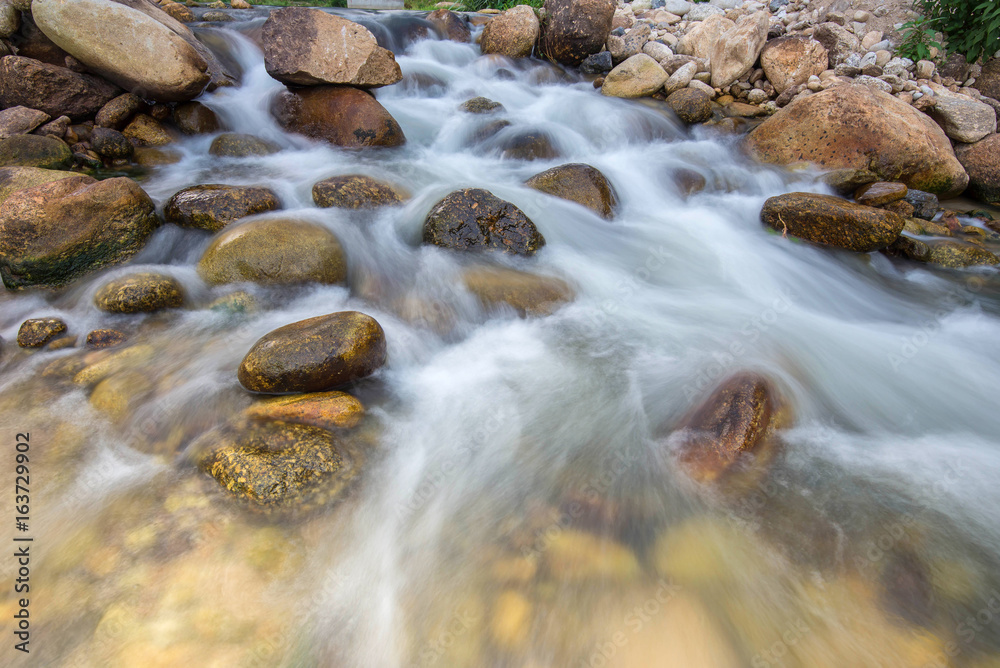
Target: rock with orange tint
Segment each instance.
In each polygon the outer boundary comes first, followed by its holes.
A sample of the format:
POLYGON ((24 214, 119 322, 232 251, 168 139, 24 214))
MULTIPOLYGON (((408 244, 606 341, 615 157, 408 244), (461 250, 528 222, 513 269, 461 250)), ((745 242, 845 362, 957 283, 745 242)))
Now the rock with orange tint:
POLYGON ((326 429, 355 427, 364 415, 364 408, 360 401, 347 393, 336 391, 331 391, 268 399, 256 403, 246 410, 246 416, 254 419, 289 422, 310 425, 326 429))
POLYGON ((751 467, 759 471, 775 456, 778 445, 774 432, 788 421, 788 411, 775 384, 765 376, 754 372, 740 372, 728 378, 701 404, 683 419, 680 428, 680 444, 677 451, 678 460, 682 468, 696 481, 704 483, 717 482, 751 467))
POLYGON ((286 130, 342 147, 350 148, 399 146, 405 143, 405 137, 398 123, 372 95, 360 89, 347 86, 316 86, 283 91, 276 99, 272 107, 272 112, 281 126, 286 130))

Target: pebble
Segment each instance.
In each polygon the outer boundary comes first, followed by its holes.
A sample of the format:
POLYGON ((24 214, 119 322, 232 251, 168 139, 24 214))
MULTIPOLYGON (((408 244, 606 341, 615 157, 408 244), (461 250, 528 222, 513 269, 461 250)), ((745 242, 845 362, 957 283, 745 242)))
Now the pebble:
POLYGON ((854 14, 854 21, 863 23, 868 21, 871 17, 871 14, 869 12, 862 10, 857 10, 854 14))
POLYGON ((871 46, 873 47, 869 50, 874 51, 889 50, 892 46, 890 40, 883 40, 871 46))

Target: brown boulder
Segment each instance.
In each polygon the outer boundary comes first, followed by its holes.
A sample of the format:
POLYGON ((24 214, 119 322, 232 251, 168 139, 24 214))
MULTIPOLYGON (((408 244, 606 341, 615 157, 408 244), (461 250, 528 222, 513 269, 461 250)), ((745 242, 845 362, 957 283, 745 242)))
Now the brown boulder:
POLYGON ((546 15, 546 19, 539 44, 540 55, 551 60, 565 65, 578 66, 587 56, 600 52, 611 30, 615 9, 615 2, 611 0, 546 0, 543 10, 546 15))
POLYGON ((905 198, 908 193, 908 189, 905 184, 889 182, 875 182, 860 187, 854 194, 854 198, 856 202, 863 205, 876 207, 891 204, 905 198))
POLYGON ((834 67, 841 64, 852 54, 861 50, 858 38, 844 27, 832 22, 825 22, 815 27, 814 38, 827 50, 829 66, 834 67))
POLYGON ((1000 58, 993 58, 986 60, 983 64, 980 75, 977 77, 975 86, 981 93, 981 94, 991 98, 1000 100, 1000 58))
POLYGON ((1000 205, 1000 134, 993 134, 973 144, 959 146, 956 152, 959 160, 969 174, 969 192, 982 201, 994 205, 1000 205))
POLYGON ((689 124, 700 123, 709 119, 712 115, 711 97, 704 91, 691 88, 683 88, 672 93, 667 97, 666 102, 682 121, 689 124))
POLYGON ((344 311, 316 317, 286 325, 268 333, 254 344, 241 363, 238 374, 239 382, 249 391, 263 393, 318 392, 328 390, 354 382, 370 375, 380 368, 386 361, 386 341, 384 331, 376 320, 365 314, 353 311, 344 311))
POLYGON ((132 93, 124 93, 107 102, 97 113, 94 124, 99 127, 104 127, 121 130, 127 123, 143 106, 142 99, 132 93))
POLYGON ((735 27, 735 23, 720 14, 713 14, 702 21, 696 22, 678 42, 675 49, 676 54, 696 57, 705 60, 709 59, 716 46, 721 40, 722 35, 735 27))
POLYGON ((169 199, 164 208, 164 216, 167 221, 181 226, 202 229, 213 232, 217 232, 233 221, 251 215, 279 209, 281 204, 275 193, 266 187, 219 185, 217 183, 186 188, 176 193, 169 199))
POLYGON ((32 167, 57 170, 71 167, 73 163, 73 155, 66 143, 59 139, 35 135, 14 135, 0 141, 0 166, 9 167, 32 167))
POLYGON ((496 250, 519 255, 532 255, 545 244, 544 237, 540 234, 532 221, 517 207, 482 189, 466 189, 451 193, 432 208, 425 220, 423 230, 423 242, 457 250, 496 250))
POLYGON ((895 213, 850 202, 833 196, 808 193, 791 193, 770 198, 764 204, 761 214, 762 221, 777 231, 817 243, 859 252, 869 252, 886 247, 899 236, 905 224, 905 220, 895 213))
POLYGON ((393 147, 405 144, 405 137, 398 123, 372 95, 358 88, 335 86, 315 87, 283 91, 273 103, 272 112, 281 126, 285 129, 314 139, 326 141, 336 146, 351 148, 374 147, 393 147))
POLYGON ((362 25, 317 9, 298 7, 273 10, 262 28, 262 38, 266 69, 269 75, 287 85, 345 84, 369 88, 389 85, 400 81, 402 74, 392 52, 379 46, 374 36, 362 25))
POLYGON ((229 226, 217 235, 206 249, 197 266, 198 273, 206 283, 221 284, 248 281, 264 284, 283 285, 309 283, 340 284, 346 280, 346 260, 337 236, 318 224, 290 219, 263 219, 229 226))
POLYGON ((752 69, 767 41, 770 15, 765 9, 752 14, 741 17, 732 28, 724 33, 713 49, 709 57, 711 64, 711 85, 715 88, 723 88, 732 84, 752 69))
POLYGON ((399 204, 403 201, 399 192, 391 185, 364 175, 345 175, 328 178, 315 184, 312 190, 313 199, 317 206, 356 209, 368 209, 399 204))
POLYGON ((538 19, 533 9, 525 5, 518 5, 495 16, 487 23, 481 35, 480 43, 482 54, 498 54, 513 58, 530 57, 539 35, 540 27, 538 19))
POLYGON ((768 41, 760 55, 761 66, 768 80, 779 94, 791 87, 806 83, 811 75, 818 76, 828 68, 828 55, 826 49, 819 42, 804 35, 793 35, 768 41))
POLYGON ((759 475, 778 452, 779 443, 774 432, 786 425, 790 417, 781 394, 773 382, 763 375, 752 372, 741 372, 724 380, 703 403, 681 420, 679 429, 681 437, 675 452, 681 467, 695 480, 702 483, 720 482, 751 468, 759 475))
POLYGON ((73 120, 82 120, 93 116, 110 100, 121 92, 119 88, 97 77, 77 73, 65 68, 18 56, 6 56, 0 60, 0 106, 9 107, 20 105, 43 111, 53 117, 68 116, 73 120))
POLYGON ((860 84, 835 86, 818 93, 796 99, 746 136, 744 145, 751 156, 763 162, 784 165, 807 161, 828 170, 872 171, 880 180, 903 182, 909 187, 949 197, 959 194, 965 189, 969 178, 956 157, 948 138, 933 120, 893 96, 860 84))
POLYGON ((442 8, 434 11, 427 15, 427 19, 433 24, 443 39, 447 39, 455 42, 466 43, 471 42, 471 32, 467 23, 457 14, 447 9, 442 8))
POLYGON ((146 114, 137 114, 122 131, 123 135, 133 142, 136 147, 152 147, 163 146, 173 142, 171 135, 161 123, 151 116, 146 114))
POLYGON ((169 275, 150 272, 140 272, 113 279, 104 285, 95 293, 94 303, 100 310, 112 313, 130 313, 151 312, 167 308, 180 307, 184 301, 184 292, 178 281, 169 275))
POLYGON ((34 285, 61 285, 98 268, 123 262, 140 250, 158 223, 152 201, 132 179, 122 177, 98 181, 86 176, 64 179, 16 192, 0 205, 0 276, 7 287, 13 289, 34 285))
POLYGON ((16 135, 26 134, 31 132, 50 119, 50 116, 43 111, 22 106, 13 106, 0 111, 0 140, 16 135))
POLYGON ((592 210, 599 215, 607 219, 612 219, 618 204, 617 192, 601 171, 587 164, 573 163, 555 167, 535 175, 526 181, 525 185, 538 191, 577 203, 592 210))
POLYGON ((67 324, 59 318, 35 318, 24 321, 19 328, 17 336, 17 342, 20 347, 31 348, 37 348, 42 347, 67 330, 67 324))

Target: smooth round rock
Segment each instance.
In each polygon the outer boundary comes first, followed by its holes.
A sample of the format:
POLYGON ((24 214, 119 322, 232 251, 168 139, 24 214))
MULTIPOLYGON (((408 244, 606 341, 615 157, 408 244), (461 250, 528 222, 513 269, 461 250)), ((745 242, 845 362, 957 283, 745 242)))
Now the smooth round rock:
POLYGON ((893 182, 876 182, 862 186, 855 192, 854 197, 855 201, 859 204, 876 207, 882 206, 896 202, 905 198, 908 192, 906 184, 893 182))
POLYGON ((316 183, 312 189, 313 199, 317 206, 356 209, 369 209, 400 204, 402 199, 396 189, 391 185, 364 175, 355 174, 332 177, 316 183))
POLYGON ((705 92, 690 88, 684 88, 670 94, 667 98, 667 103, 680 119, 686 123, 691 124, 704 122, 712 117, 711 97, 705 92))
POLYGON ((521 255, 532 255, 545 244, 544 238, 529 218, 513 204, 497 197, 484 189, 464 189, 450 194, 433 207, 424 222, 423 235, 424 242, 456 250, 497 250, 507 253, 521 255))
POLYGON ((169 199, 164 208, 164 216, 167 221, 186 227, 191 227, 216 232, 222 229, 233 221, 251 215, 279 209, 281 205, 277 195, 270 189, 263 187, 208 184, 186 188, 176 193, 169 199))
POLYGON ((110 128, 94 127, 91 137, 91 144, 94 151, 103 158, 110 160, 129 160, 133 156, 135 149, 134 145, 122 133, 110 128))
POLYGON ((345 311, 316 317, 290 324, 272 331, 257 341, 244 358, 238 370, 239 382, 249 391, 263 393, 321 392, 343 386, 371 375, 386 362, 386 341, 384 331, 375 319, 361 312, 345 311))
POLYGON ((261 284, 282 285, 309 283, 340 284, 346 280, 347 268, 344 252, 337 237, 321 225, 292 219, 267 219, 251 221, 227 227, 214 238, 198 263, 197 270, 202 279, 211 284, 221 284, 248 281, 261 284))
POLYGON ((112 313, 129 313, 150 312, 182 306, 184 299, 182 286, 172 276, 151 272, 142 272, 114 279, 108 282, 95 293, 94 302, 99 309, 112 313))
POLYGON ((278 152, 280 148, 271 142, 248 134, 234 133, 224 133, 216 138, 212 143, 209 149, 209 154, 220 157, 257 157, 270 155, 278 152))
POLYGON ((285 130, 345 148, 387 147, 401 146, 406 141, 402 130, 396 121, 382 105, 370 93, 348 86, 315 86, 282 91, 272 104, 272 112, 278 122, 285 130))
POLYGON ((761 214, 762 221, 777 231, 820 244, 833 246, 859 252, 868 252, 881 249, 892 243, 900 235, 906 221, 895 213, 854 203, 832 196, 807 193, 790 193, 770 198, 765 202, 761 214))
POLYGON ((526 181, 525 185, 536 190, 564 199, 575 202, 592 210, 599 215, 611 220, 618 205, 618 196, 613 186, 600 171, 589 165, 578 163, 572 163, 555 167, 535 175, 526 181))

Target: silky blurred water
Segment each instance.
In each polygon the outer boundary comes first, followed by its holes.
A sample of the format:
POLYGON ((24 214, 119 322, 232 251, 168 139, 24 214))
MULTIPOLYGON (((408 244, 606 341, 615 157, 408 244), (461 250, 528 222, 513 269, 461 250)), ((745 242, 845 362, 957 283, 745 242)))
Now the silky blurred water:
POLYGON ((604 98, 584 79, 545 63, 479 55, 478 46, 430 39, 406 41, 406 20, 390 13, 363 15, 385 44, 394 46, 405 80, 375 93, 408 137, 401 149, 342 151, 282 132, 267 111, 282 85, 268 76, 253 36, 262 17, 210 30, 243 71, 242 86, 202 96, 230 130, 258 135, 282 146, 276 155, 243 160, 208 156, 213 135, 184 138, 171 147, 182 159, 151 172, 141 184, 159 206, 182 187, 207 183, 268 185, 282 200, 281 216, 319 222, 340 238, 349 261, 349 287, 246 288, 262 306, 237 320, 204 307, 233 287, 208 287, 193 269, 210 235, 165 224, 131 264, 88 277, 64 292, 0 295, 0 334, 6 342, 0 381, 5 423, 56 441, 57 423, 76 435, 70 474, 51 467, 38 517, 39 586, 58 613, 38 638, 45 665, 149 665, 438 666, 1000 666, 993 602, 1000 532, 998 397, 1000 324, 995 271, 951 273, 810 246, 769 232, 758 219, 765 198, 789 191, 826 192, 812 172, 789 173, 743 159, 736 137, 680 124, 664 106, 604 98), (234 372, 253 341, 278 326, 342 309, 375 316, 387 333, 389 363, 357 390, 377 434, 377 451, 350 499, 324 513, 291 523, 248 518, 217 493, 206 507, 169 491, 201 476, 151 441, 182 446, 249 403, 234 372), (672 467, 667 440, 678 419, 728 375, 745 368, 763 371, 785 388, 796 417, 771 478, 738 502, 696 488, 672 467), (577 299, 546 318, 520 319, 513 310, 483 309, 459 280, 462 268, 480 260, 419 244, 425 214, 447 193, 465 187, 484 188, 522 208, 546 238, 546 247, 531 259, 493 258, 495 262, 567 280, 577 299), (60 316, 77 332, 115 325, 139 327, 151 352, 158 388, 113 424, 89 406, 86 390, 73 389, 33 402, 21 395, 61 352, 28 354, 10 350, 21 321, 40 316, 60 316), (91 304, 102 282, 139 266, 165 271, 182 281, 193 307, 166 316, 108 316, 91 304), (532 174, 572 161, 601 169, 617 190, 621 206, 613 220, 522 185, 532 174), (412 195, 404 206, 360 214, 313 206, 310 187, 322 178, 357 172, 398 184, 412 195), (115 556, 112 569, 59 566, 124 534, 124 555, 146 522, 159 528, 156 558, 115 556), (528 161, 502 158, 502 140, 528 130, 547 134, 559 158, 528 161), (461 112, 460 103, 480 95, 502 103, 511 125, 487 141, 476 137, 492 117, 461 112), (234 565, 257 534, 287 569, 241 571, 234 565), (208 585, 178 594, 186 569, 242 594, 238 605, 214 600, 208 585), (195 552, 185 553, 175 514, 188 506, 202 508, 195 552), (594 517, 568 516, 565 504, 579 498, 603 500, 594 517), (676 183, 678 169, 703 175, 705 190, 687 196, 676 183), (162 603, 123 603, 131 586, 150 589, 162 603), (57 606, 58 592, 71 581, 76 600, 57 606), (90 541, 60 539, 93 525, 90 541), (103 633, 121 609, 123 632, 103 633), (218 533, 206 532, 214 514, 227 518, 218 533))

